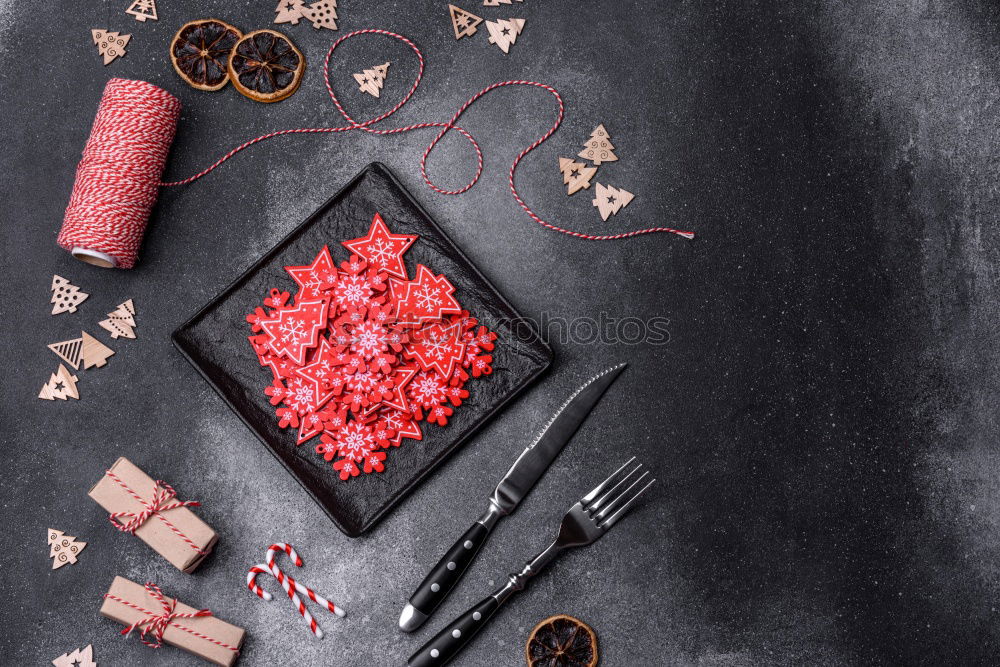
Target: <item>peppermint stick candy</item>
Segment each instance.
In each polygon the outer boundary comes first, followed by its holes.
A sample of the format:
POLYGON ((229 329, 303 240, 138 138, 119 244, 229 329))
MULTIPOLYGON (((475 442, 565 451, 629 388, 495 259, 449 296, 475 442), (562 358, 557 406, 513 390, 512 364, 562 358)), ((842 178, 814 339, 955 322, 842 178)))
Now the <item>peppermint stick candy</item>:
POLYGON ((321 596, 311 589, 282 572, 275 562, 276 557, 279 552, 284 551, 298 568, 304 563, 292 546, 285 543, 277 543, 270 546, 266 554, 266 564, 259 564, 250 568, 247 575, 247 585, 249 589, 264 600, 271 600, 272 596, 256 583, 256 575, 261 574, 270 574, 277 579, 316 637, 322 639, 323 632, 300 598, 297 593, 304 595, 315 602, 324 606, 329 611, 340 617, 345 616, 345 612, 333 603, 321 596))

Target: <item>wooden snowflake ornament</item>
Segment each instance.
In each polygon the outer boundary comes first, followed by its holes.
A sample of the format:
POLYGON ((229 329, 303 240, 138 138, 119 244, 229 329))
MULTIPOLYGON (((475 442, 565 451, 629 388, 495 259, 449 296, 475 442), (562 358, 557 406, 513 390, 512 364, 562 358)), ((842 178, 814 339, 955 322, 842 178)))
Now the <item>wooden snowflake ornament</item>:
POLYGON ((488 41, 498 46, 505 54, 509 52, 510 46, 515 43, 517 37, 522 31, 525 24, 525 19, 502 19, 495 21, 487 21, 486 26, 490 34, 488 41))
POLYGON ((116 339, 122 337, 132 339, 136 338, 134 328, 136 324, 134 319, 135 311, 134 305, 131 298, 117 307, 115 311, 108 313, 108 319, 99 322, 99 325, 110 333, 112 338, 116 339))
POLYGON ((303 0, 280 0, 275 10, 276 16, 274 20, 275 24, 285 23, 289 23, 296 26, 304 16, 307 11, 303 0))
POLYGON ((48 529, 48 543, 50 547, 49 557, 53 558, 52 569, 57 569, 68 563, 71 564, 76 564, 78 554, 86 547, 87 542, 77 541, 75 537, 66 535, 63 531, 52 529, 48 529))
POLYGON ((70 653, 65 653, 52 661, 52 664, 56 667, 97 667, 97 663, 93 660, 93 650, 92 645, 88 645, 82 649, 78 649, 70 653))
POLYGON ((379 97, 390 62, 387 62, 376 67, 364 70, 362 73, 356 73, 353 75, 356 81, 359 85, 359 90, 367 93, 377 98, 379 97))
POLYGON ((100 29, 92 29, 92 38, 95 45, 97 45, 99 53, 103 58, 104 65, 106 66, 118 58, 126 55, 126 47, 130 40, 131 34, 121 35, 117 32, 100 29))
POLYGON ((610 216, 615 214, 630 203, 635 198, 633 194, 623 189, 607 186, 597 183, 596 186, 595 197, 592 201, 592 204, 597 207, 603 220, 606 221, 610 216))
POLYGON ((455 36, 456 40, 471 36, 477 32, 477 27, 483 20, 482 18, 458 7, 454 5, 449 4, 449 8, 455 36))
POLYGON ((90 296, 89 294, 81 291, 79 287, 73 285, 66 279, 58 275, 54 275, 51 285, 52 296, 49 303, 54 304, 51 313, 53 315, 59 314, 65 312, 75 313, 79 305, 90 296))
POLYGON ((304 17, 311 21, 314 28, 317 29, 324 28, 332 30, 337 30, 337 26, 336 21, 337 17, 336 8, 337 7, 336 0, 319 0, 319 1, 307 6, 302 13, 304 17))
POLYGON ((572 195, 581 189, 589 188, 591 180, 597 171, 597 167, 589 167, 582 163, 576 162, 570 159, 560 157, 559 162, 560 170, 563 174, 564 183, 567 187, 567 194, 572 195))
POLYGON ((126 13, 134 16, 137 21, 144 22, 148 19, 156 21, 158 19, 155 0, 134 0, 126 11, 126 13))
POLYGON ((78 376, 70 374, 64 365, 60 364, 57 372, 52 374, 49 381, 44 384, 37 398, 48 400, 67 400, 68 398, 79 399, 79 395, 76 385, 78 381, 78 376))
POLYGON ((613 151, 614 147, 603 124, 599 124, 595 129, 586 143, 584 148, 577 156, 592 161, 595 165, 599 165, 605 162, 610 162, 619 160, 613 151))

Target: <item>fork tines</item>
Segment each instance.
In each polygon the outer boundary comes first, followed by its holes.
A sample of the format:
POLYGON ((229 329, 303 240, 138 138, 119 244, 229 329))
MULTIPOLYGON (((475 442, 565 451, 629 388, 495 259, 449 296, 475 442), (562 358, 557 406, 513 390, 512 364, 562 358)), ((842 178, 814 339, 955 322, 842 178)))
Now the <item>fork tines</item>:
POLYGON ((654 483, 656 479, 646 481, 650 474, 647 470, 643 470, 643 463, 634 464, 634 456, 620 468, 580 500, 582 507, 600 529, 607 530, 626 512, 640 495, 654 483))

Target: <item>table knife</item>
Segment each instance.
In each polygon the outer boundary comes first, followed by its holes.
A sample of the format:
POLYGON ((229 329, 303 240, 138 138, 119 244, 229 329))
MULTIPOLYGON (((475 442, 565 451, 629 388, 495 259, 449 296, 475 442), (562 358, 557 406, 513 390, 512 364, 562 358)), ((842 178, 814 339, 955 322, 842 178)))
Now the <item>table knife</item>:
POLYGON ((576 431, 606 391, 627 365, 623 363, 607 369, 593 377, 577 389, 556 412, 530 445, 521 454, 497 486, 489 501, 489 508, 455 543, 444 555, 411 596, 399 619, 399 628, 409 633, 420 627, 441 603, 465 573, 499 519, 511 513, 528 493, 576 431))

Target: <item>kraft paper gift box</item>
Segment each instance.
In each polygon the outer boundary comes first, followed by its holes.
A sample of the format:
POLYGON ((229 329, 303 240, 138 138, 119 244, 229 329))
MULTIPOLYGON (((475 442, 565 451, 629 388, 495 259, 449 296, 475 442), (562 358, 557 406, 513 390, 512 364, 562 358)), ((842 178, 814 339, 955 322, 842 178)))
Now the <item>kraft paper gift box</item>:
MULTIPOLYGON (((145 542, 181 571, 189 573, 195 570, 213 548, 217 540, 216 532, 187 507, 176 507, 152 514, 134 530, 134 534, 145 542)), ((181 499, 175 497, 126 458, 121 456, 87 494, 111 514, 123 512, 130 514, 113 519, 122 526, 148 508, 146 504, 161 500, 160 506, 167 507, 180 503, 181 499)))
POLYGON ((155 644, 157 638, 151 626, 158 617, 171 614, 169 621, 162 624, 162 641, 187 651, 207 661, 223 667, 229 667, 236 662, 245 634, 243 629, 210 615, 191 618, 183 616, 200 611, 165 595, 160 600, 150 588, 116 575, 100 609, 101 615, 128 626, 140 623, 133 632, 137 633, 146 629, 145 641, 155 644))

